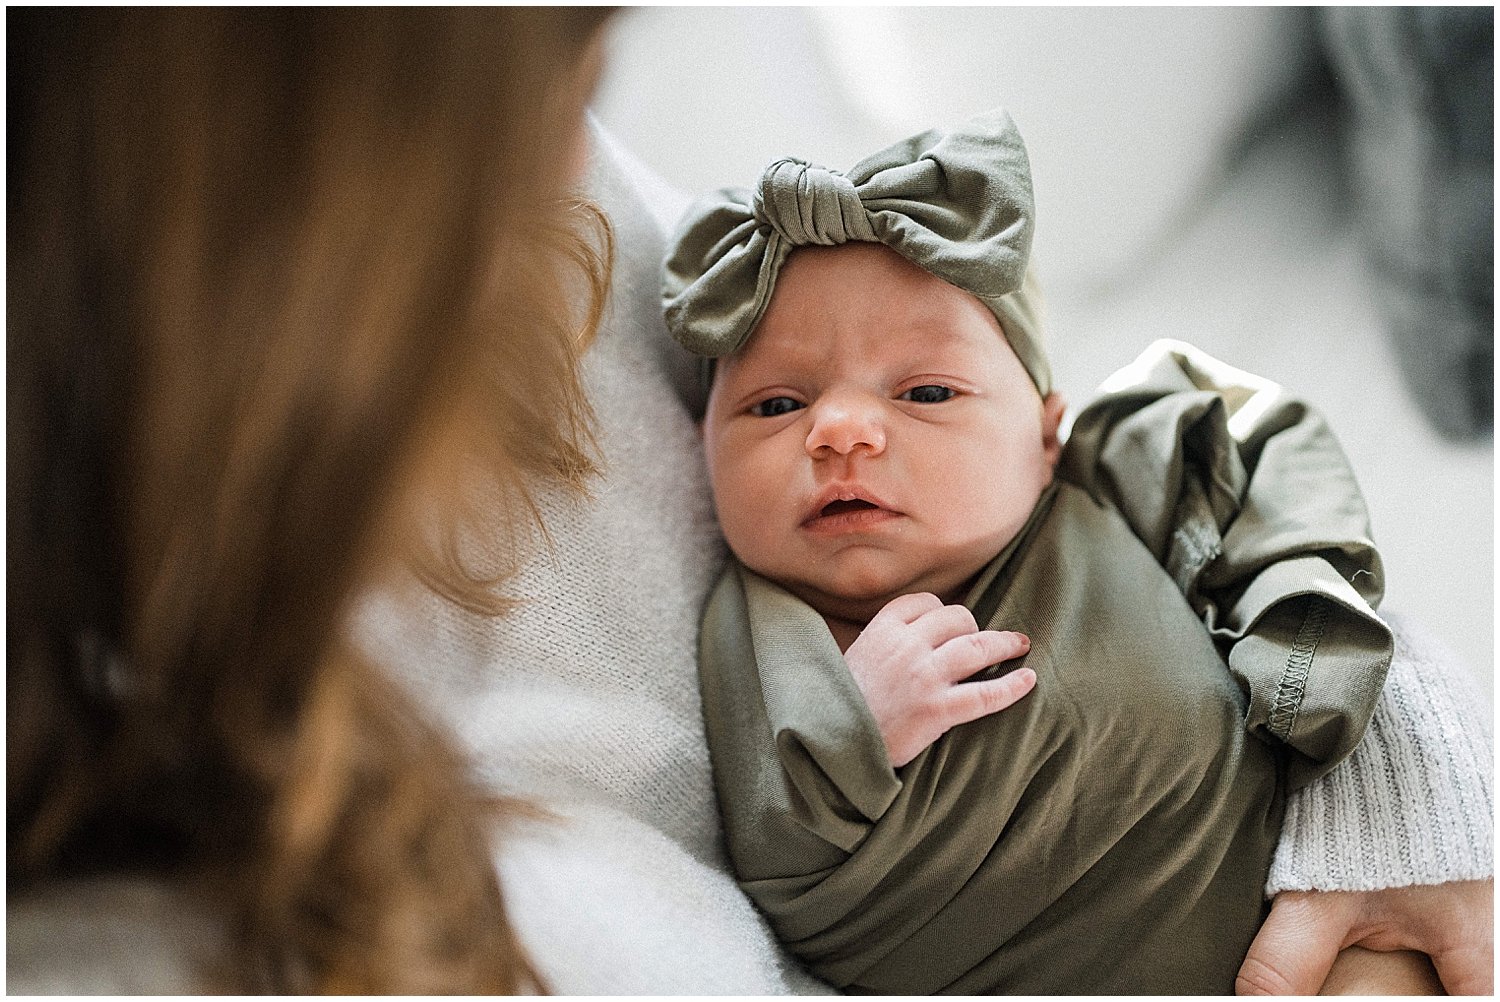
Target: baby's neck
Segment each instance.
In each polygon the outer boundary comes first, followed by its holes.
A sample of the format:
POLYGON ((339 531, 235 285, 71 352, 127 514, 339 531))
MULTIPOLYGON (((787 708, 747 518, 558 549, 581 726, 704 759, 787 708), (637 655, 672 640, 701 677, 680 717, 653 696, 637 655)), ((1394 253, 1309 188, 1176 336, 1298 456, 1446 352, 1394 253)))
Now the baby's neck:
MULTIPOLYGON (((856 603, 843 603, 821 602, 805 596, 801 596, 823 619, 841 652, 846 652, 876 614, 898 596, 892 595, 885 598, 856 603)), ((979 574, 975 574, 956 587, 939 594, 938 598, 946 605, 960 604, 969 592, 979 574)))
POLYGON ((841 652, 846 652, 850 646, 860 635, 866 624, 836 617, 824 615, 824 619, 841 652))

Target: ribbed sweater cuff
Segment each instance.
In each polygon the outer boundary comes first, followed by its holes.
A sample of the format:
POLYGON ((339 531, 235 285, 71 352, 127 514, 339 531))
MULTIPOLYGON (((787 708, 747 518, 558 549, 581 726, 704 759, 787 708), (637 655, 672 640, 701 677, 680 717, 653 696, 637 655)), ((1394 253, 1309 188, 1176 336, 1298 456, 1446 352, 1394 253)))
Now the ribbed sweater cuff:
POLYGON ((1290 796, 1281 839, 1267 880, 1267 898, 1283 890, 1376 890, 1388 887, 1487 878, 1493 876, 1493 736, 1488 703, 1466 668, 1432 639, 1395 620, 1391 622, 1397 644, 1390 671, 1367 733, 1348 759, 1325 777, 1290 796))

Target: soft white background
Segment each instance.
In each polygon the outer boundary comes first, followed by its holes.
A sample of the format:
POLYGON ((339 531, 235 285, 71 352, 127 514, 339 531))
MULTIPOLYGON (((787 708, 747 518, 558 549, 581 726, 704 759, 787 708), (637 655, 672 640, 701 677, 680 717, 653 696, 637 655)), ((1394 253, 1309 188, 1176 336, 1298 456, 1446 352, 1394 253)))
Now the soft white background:
POLYGON ((684 193, 753 183, 766 162, 788 153, 843 170, 891 141, 998 105, 1010 109, 1030 146, 1039 214, 1035 258, 1049 300, 1049 350, 1060 389, 1077 402, 1156 337, 1178 337, 1309 398, 1329 415, 1368 497, 1375 537, 1387 561, 1389 607, 1404 611, 1447 644, 1493 693, 1494 476, 1492 442, 1457 446, 1438 437, 1406 394, 1372 295, 1372 283, 1340 191, 1340 161, 1326 121, 1285 111, 1316 51, 1307 11, 1268 8, 652 8, 629 9, 616 20, 595 113, 623 144, 684 193))

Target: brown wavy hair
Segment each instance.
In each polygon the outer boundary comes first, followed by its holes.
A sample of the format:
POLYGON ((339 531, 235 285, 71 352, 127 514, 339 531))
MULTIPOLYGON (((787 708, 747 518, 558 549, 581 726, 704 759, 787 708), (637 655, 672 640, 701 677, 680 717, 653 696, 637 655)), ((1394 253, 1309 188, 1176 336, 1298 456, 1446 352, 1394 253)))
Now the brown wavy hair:
POLYGON ((598 213, 565 197, 603 12, 598 7, 497 10, 8 11, 7 423, 7 886, 14 897, 74 876, 141 874, 210 895, 232 933, 222 986, 289 992, 535 992, 543 987, 510 932, 490 853, 495 816, 449 743, 361 653, 346 632, 350 599, 403 562, 460 603, 494 611, 505 568, 465 569, 452 540, 469 504, 527 523, 535 484, 584 485, 592 449, 578 366, 608 281, 609 233, 598 213))

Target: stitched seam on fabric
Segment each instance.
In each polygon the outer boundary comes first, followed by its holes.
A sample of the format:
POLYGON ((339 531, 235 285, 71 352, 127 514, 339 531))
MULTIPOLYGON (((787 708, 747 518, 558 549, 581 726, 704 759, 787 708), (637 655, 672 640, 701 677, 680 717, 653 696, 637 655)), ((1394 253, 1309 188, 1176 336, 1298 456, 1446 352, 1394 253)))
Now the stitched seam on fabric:
POLYGON ((1270 730, 1279 740, 1288 741, 1305 692, 1308 677, 1316 648, 1327 625, 1329 613, 1324 602, 1314 601, 1298 631, 1287 659, 1269 719, 1270 730))

